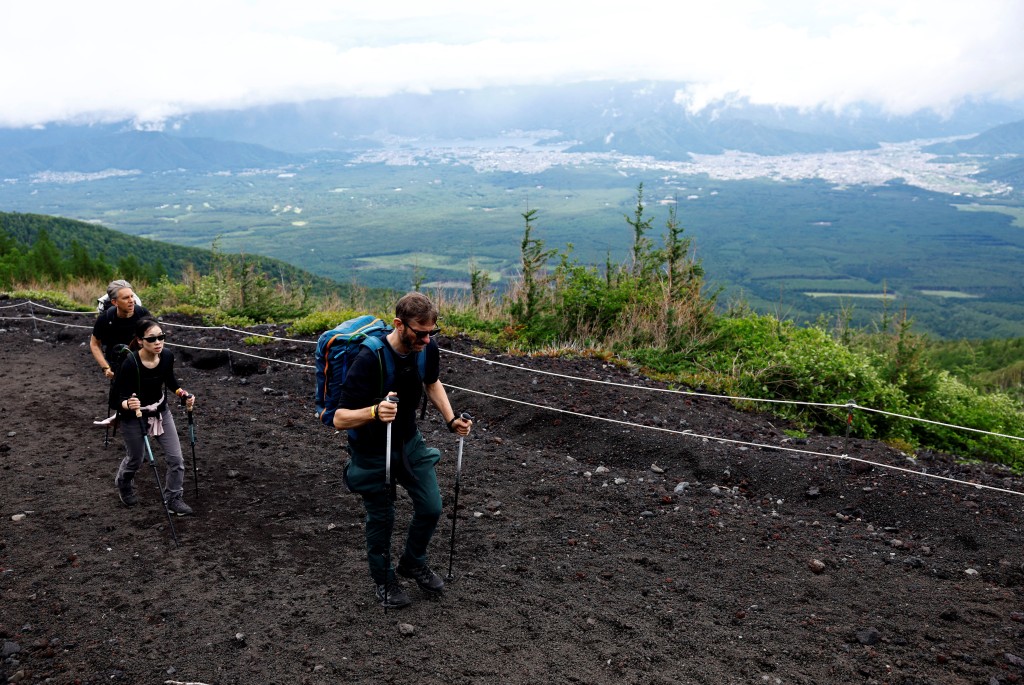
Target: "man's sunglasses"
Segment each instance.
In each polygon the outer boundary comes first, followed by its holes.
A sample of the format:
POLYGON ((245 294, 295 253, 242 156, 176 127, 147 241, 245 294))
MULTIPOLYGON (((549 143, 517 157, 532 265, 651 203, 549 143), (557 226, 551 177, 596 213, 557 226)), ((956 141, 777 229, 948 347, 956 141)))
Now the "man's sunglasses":
POLYGON ((145 342, 154 343, 158 341, 163 341, 167 338, 166 334, 162 334, 158 335, 152 336, 147 336, 142 338, 145 342))
POLYGON ((430 330, 418 330, 408 325, 407 323, 403 322, 406 328, 415 335, 417 339, 423 338, 423 339, 435 336, 439 334, 441 330, 438 326, 430 330))

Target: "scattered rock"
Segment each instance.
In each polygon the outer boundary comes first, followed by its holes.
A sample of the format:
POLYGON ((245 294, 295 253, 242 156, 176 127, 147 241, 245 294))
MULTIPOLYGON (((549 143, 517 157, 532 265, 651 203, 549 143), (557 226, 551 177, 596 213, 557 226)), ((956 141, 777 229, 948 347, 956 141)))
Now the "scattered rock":
POLYGON ((412 624, 404 623, 398 623, 399 632, 405 636, 412 636, 415 632, 415 628, 412 624))
POLYGON ((971 577, 976 577, 980 575, 979 571, 973 568, 967 568, 969 569, 965 569, 964 573, 967 575, 971 577))
POLYGON ((665 473, 664 469, 659 466, 656 463, 652 463, 650 467, 651 471, 657 474, 661 474, 665 473))
POLYGON ((680 482, 675 486, 674 491, 675 494, 684 494, 689 487, 689 482, 680 482))
POLYGON ((250 358, 237 358, 237 355, 229 358, 230 369, 234 375, 244 377, 250 376, 256 374, 259 370, 259 364, 258 360, 250 358))
POLYGON ((910 568, 920 568, 924 566, 924 562, 920 557, 914 556, 910 556, 903 560, 904 565, 910 568))
POLYGON ((870 464, 859 461, 854 461, 850 463, 850 469, 852 473, 859 475, 865 474, 873 470, 874 466, 870 464))
POLYGON ((856 638, 859 643, 866 646, 871 646, 877 644, 880 639, 880 633, 875 627, 869 627, 856 632, 856 638))
POLYGON ((808 563, 808 568, 815 574, 821 574, 825 570, 826 566, 824 562, 818 559, 811 559, 808 563))
POLYGON ((15 522, 21 521, 25 519, 27 514, 21 513, 18 514, 12 515, 11 520, 15 522))
POLYGON ((626 478, 618 477, 614 479, 614 483, 617 485, 622 485, 626 483, 627 482, 626 478))
POLYGON ((208 370, 217 368, 228 364, 228 354, 224 352, 199 350, 188 350, 185 348, 181 348, 176 352, 194 368, 208 370))
POLYGON ((608 473, 611 471, 603 465, 598 467, 594 470, 595 473, 600 474, 608 473))
POLYGON ((640 513, 640 516, 644 518, 652 517, 656 516, 654 512, 649 510, 645 510, 640 513))
POLYGON ((227 471, 227 477, 230 478, 235 478, 239 477, 240 473, 239 471, 232 469, 227 471))
POLYGON ((4 641, 2 647, 0 650, 0 658, 5 659, 13 655, 21 652, 21 647, 17 642, 11 641, 4 641))
POLYGON ((806 492, 806 497, 810 499, 814 499, 820 496, 820 488, 816 486, 810 486, 806 492))

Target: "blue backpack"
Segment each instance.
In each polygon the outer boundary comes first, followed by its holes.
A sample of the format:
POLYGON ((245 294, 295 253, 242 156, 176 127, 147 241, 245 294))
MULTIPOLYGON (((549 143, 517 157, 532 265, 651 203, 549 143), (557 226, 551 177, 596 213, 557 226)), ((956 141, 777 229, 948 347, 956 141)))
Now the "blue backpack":
MULTIPOLYGON (((315 394, 316 416, 326 426, 333 427, 333 419, 340 400, 342 389, 349 367, 363 345, 376 352, 381 372, 380 397, 384 397, 394 380, 394 360, 390 352, 385 351, 386 346, 382 339, 394 329, 382 320, 371 315, 363 315, 346 321, 323 333, 319 337, 315 352, 316 383, 315 394)), ((421 380, 425 374, 425 351, 418 353, 417 364, 421 380)))

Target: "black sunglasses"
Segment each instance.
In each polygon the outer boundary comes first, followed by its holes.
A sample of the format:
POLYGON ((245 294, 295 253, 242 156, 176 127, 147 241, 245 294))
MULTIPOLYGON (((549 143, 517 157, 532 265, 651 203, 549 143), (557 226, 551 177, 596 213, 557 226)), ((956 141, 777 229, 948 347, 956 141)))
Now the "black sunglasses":
POLYGON ((403 321, 403 323, 407 329, 413 333, 418 338, 427 338, 435 336, 439 334, 441 329, 435 326, 432 330, 418 330, 409 326, 409 324, 403 321))
POLYGON ((167 338, 166 334, 162 334, 158 335, 152 336, 147 336, 142 338, 145 342, 154 343, 158 341, 163 341, 167 338))

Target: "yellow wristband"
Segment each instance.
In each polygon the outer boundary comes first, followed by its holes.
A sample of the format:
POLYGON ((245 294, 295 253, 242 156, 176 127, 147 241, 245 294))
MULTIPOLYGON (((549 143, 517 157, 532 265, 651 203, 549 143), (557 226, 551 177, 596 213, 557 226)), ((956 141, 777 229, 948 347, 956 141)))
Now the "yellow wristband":
POLYGON ((377 416, 377 405, 372 405, 370 408, 371 420, 376 420, 377 416))
POLYGON ((102 367, 101 366, 101 370, 105 371, 110 369, 112 367, 106 366, 102 367))

